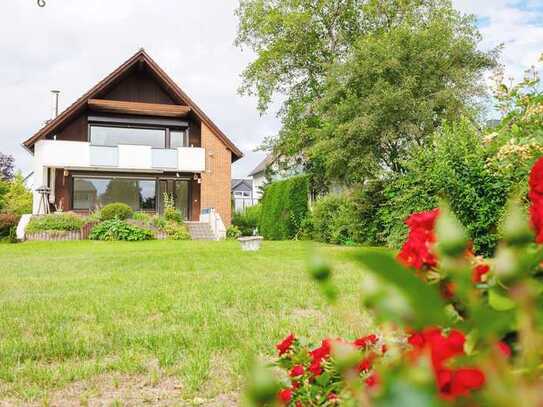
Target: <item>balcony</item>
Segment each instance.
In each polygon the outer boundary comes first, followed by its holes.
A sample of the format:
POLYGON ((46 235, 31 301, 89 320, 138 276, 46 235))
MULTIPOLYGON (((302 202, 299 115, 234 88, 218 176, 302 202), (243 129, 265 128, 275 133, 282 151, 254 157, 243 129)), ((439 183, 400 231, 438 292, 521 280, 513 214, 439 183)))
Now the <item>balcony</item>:
POLYGON ((175 149, 156 149, 149 146, 135 145, 121 145, 113 147, 92 145, 86 142, 51 140, 41 140, 35 144, 35 161, 44 167, 61 168, 101 171, 121 171, 162 172, 166 171, 187 172, 205 172, 205 148, 183 147, 175 149))

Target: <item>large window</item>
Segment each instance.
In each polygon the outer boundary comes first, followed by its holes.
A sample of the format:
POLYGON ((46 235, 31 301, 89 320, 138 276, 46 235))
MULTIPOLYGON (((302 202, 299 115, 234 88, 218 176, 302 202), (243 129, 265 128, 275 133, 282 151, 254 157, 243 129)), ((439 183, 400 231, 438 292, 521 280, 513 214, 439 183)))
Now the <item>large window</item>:
POLYGON ((180 147, 187 147, 189 140, 188 131, 174 128, 170 129, 162 128, 138 128, 100 125, 90 125, 90 140, 91 144, 99 146, 117 146, 121 144, 134 145, 144 145, 159 149, 169 148, 174 149, 180 147))
POLYGON ((117 202, 127 203, 133 210, 146 210, 151 211, 156 210, 156 180, 151 180, 116 178, 83 178, 75 177, 73 184, 73 209, 93 209, 104 206, 110 203, 117 202))
POLYGON ((150 146, 154 148, 166 148, 166 129, 135 128, 98 126, 94 125, 90 127, 90 141, 92 145, 109 146, 116 146, 120 144, 141 145, 150 146))

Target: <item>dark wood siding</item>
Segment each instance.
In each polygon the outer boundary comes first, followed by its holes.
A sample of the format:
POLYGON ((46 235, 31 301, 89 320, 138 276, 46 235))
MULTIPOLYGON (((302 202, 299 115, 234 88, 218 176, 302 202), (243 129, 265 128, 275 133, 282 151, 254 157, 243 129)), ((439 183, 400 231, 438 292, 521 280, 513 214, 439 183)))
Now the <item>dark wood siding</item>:
POLYGON ((88 134, 87 117, 86 112, 82 114, 73 120, 65 127, 58 132, 56 136, 58 140, 81 141, 88 141, 88 134))
POLYGON ((189 125, 189 146, 200 147, 201 147, 201 125, 199 121, 192 115, 191 114, 189 125))
POLYGON ((105 99, 135 102, 140 102, 164 104, 177 104, 158 84, 149 72, 144 69, 142 70, 136 70, 130 73, 109 91, 101 97, 105 99))

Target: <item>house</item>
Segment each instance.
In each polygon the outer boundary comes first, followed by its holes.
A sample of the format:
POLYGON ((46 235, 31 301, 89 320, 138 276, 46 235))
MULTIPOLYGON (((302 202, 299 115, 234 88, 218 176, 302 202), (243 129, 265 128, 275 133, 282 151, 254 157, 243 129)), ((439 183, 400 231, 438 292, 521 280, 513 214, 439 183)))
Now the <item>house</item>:
POLYGON ((218 127, 158 65, 145 51, 141 49, 22 144, 33 156, 34 184, 34 214, 57 210, 81 212, 88 212, 112 202, 124 202, 137 211, 162 212, 164 193, 170 194, 187 221, 209 220, 210 213, 218 214, 225 226, 231 222, 231 164, 242 157, 242 153, 218 127))
POLYGON ((235 212, 240 212, 246 209, 247 207, 252 206, 258 201, 253 198, 253 179, 232 179, 231 186, 232 192, 232 196, 233 208, 235 212))
POLYGON ((253 181, 253 198, 258 201, 262 198, 263 188, 267 183, 288 178, 293 176, 302 174, 304 171, 304 160, 300 157, 287 157, 270 153, 249 173, 249 177, 251 177, 253 181))

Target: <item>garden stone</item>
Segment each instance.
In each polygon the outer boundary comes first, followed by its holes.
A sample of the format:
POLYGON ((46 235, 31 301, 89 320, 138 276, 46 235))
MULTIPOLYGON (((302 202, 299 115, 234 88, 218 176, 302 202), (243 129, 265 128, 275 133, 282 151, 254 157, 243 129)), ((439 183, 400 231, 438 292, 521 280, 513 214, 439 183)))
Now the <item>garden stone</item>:
POLYGON ((250 236, 246 237, 241 237, 237 239, 241 243, 241 247, 243 251, 256 251, 260 249, 263 238, 262 236, 250 236))

